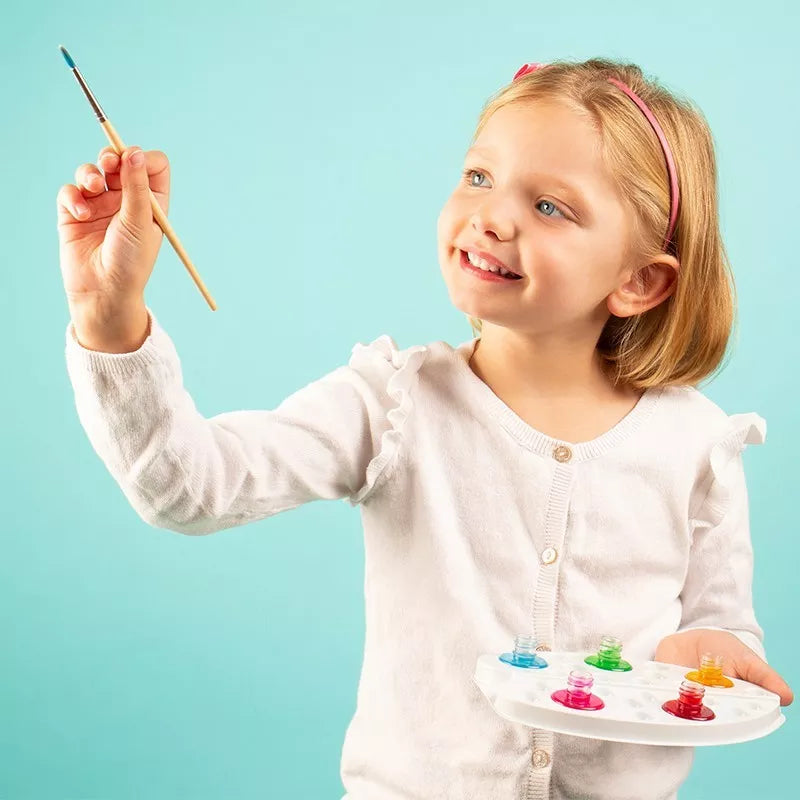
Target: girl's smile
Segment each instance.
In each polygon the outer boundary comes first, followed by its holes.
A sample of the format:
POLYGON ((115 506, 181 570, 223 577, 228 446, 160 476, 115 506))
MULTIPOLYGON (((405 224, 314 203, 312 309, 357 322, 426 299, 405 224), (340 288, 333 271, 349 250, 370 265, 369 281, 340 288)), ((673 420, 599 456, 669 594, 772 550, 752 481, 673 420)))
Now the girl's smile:
POLYGON ((480 280, 497 284, 511 284, 521 280, 521 276, 505 269, 494 265, 479 257, 477 253, 458 250, 462 269, 480 280))

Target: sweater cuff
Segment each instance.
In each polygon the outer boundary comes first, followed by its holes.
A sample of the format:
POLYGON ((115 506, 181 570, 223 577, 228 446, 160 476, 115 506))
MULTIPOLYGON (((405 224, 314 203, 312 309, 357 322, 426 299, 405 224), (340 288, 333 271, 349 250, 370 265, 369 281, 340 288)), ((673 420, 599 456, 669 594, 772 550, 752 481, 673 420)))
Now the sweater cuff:
POLYGON ((163 360, 162 354, 168 337, 150 308, 146 306, 149 322, 149 334, 138 350, 127 353, 108 353, 91 350, 82 346, 77 339, 73 321, 69 321, 66 331, 66 357, 69 365, 81 371, 98 372, 120 376, 129 376, 145 367, 163 360))

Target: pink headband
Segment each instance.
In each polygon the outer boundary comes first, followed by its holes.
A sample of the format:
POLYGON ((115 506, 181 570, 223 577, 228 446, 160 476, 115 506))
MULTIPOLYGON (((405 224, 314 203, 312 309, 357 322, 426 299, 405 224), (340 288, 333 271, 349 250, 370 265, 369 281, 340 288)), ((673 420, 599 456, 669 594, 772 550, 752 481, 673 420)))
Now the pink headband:
MULTIPOLYGON (((660 142, 665 158, 668 172, 670 187, 670 212, 668 228, 663 247, 666 251, 672 237, 677 217, 680 197, 675 162, 664 132, 651 111, 644 101, 623 82, 614 78, 608 78, 609 82, 613 83, 632 99, 642 112, 652 127, 660 142)), ((539 63, 526 63, 518 70, 511 82, 547 65, 539 63)))

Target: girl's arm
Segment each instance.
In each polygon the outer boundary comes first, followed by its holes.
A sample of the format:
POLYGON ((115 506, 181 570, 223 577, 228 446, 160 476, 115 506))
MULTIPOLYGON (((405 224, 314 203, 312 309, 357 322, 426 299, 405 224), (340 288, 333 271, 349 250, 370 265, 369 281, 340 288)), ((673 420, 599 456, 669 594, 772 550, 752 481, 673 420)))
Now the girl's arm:
POLYGON ((731 418, 731 430, 711 449, 710 468, 703 485, 699 487, 697 508, 691 517, 692 540, 688 568, 682 593, 682 616, 679 631, 662 639, 656 650, 655 659, 697 668, 703 655, 709 653, 723 657, 723 674, 753 682, 780 695, 782 704, 791 704, 794 695, 785 680, 766 663, 762 630, 756 620, 752 601, 753 554, 750 536, 749 506, 742 452, 746 445, 763 443, 766 423, 755 414, 735 415, 731 418))
POLYGON ((729 429, 711 448, 709 459, 710 465, 704 481, 698 488, 696 507, 690 518, 692 538, 688 569, 681 598, 683 609, 680 631, 695 628, 713 628, 729 631, 764 658, 763 632, 756 620, 752 601, 753 555, 750 533, 748 492, 742 454, 747 444, 761 444, 765 439, 766 423, 757 414, 740 414, 729 417, 729 429))
POLYGON ((419 346, 400 353, 387 336, 368 346, 355 346, 350 362, 290 396, 274 410, 241 410, 203 418, 183 384, 179 358, 171 340, 148 308, 152 330, 142 346, 134 352, 119 354, 101 353, 82 348, 68 326, 66 357, 78 414, 91 443, 138 514, 151 525, 187 534, 204 534, 258 520, 313 500, 345 498, 354 504, 365 500, 385 476, 399 445, 401 429, 409 406, 407 396, 427 349, 419 346))

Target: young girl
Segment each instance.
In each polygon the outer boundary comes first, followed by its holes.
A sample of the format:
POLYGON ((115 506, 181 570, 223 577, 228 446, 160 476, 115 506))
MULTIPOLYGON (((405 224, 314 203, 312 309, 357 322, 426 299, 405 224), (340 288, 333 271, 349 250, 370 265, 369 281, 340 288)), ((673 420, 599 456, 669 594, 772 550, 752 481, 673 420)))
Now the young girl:
POLYGON ((720 366, 733 320, 732 284, 719 230, 712 135, 699 112, 645 79, 637 66, 593 60, 526 66, 484 108, 460 181, 438 217, 439 262, 453 303, 471 319, 479 335, 454 348, 442 341, 400 350, 388 336, 354 348, 349 363, 300 390, 271 411, 239 411, 203 418, 183 385, 178 354, 142 295, 163 236, 151 217, 147 182, 167 211, 170 166, 164 153, 129 148, 120 160, 106 147, 96 167, 85 163, 59 194, 60 260, 71 313, 65 352, 80 419, 93 445, 138 513, 148 524, 196 536, 244 524, 319 498, 344 498, 361 509, 366 545, 366 641, 357 707, 343 746, 342 776, 349 800, 595 798, 674 798, 693 761, 690 748, 639 746, 558 735, 503 721, 471 680, 478 655, 509 650, 516 634, 532 632, 543 650, 592 650, 605 632, 621 637, 629 660, 656 658, 695 667, 706 650, 724 656, 725 673, 761 684, 791 703, 791 690, 766 663, 751 600, 752 559, 742 450, 765 437, 765 422, 755 413, 728 416, 694 387, 720 366))

